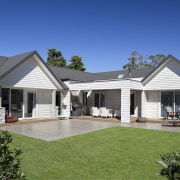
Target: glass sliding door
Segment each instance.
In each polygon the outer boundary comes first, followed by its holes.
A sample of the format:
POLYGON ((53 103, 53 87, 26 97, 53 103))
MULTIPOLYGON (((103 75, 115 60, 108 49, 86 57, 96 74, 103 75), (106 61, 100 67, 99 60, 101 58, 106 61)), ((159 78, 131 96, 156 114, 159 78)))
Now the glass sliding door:
POLYGON ((8 116, 10 112, 9 106, 10 107, 9 101, 10 93, 10 89, 8 88, 2 88, 2 107, 5 107, 5 111, 8 116))
POLYGON ((105 93, 103 92, 98 92, 100 93, 95 93, 95 107, 105 107, 105 93))
POLYGON ((170 106, 171 107, 173 111, 177 112, 180 111, 180 91, 163 91, 165 92, 161 92, 161 115, 162 117, 166 117, 167 116, 166 111, 166 109, 164 109, 168 106, 170 106))
POLYGON ((174 99, 173 92, 161 92, 161 115, 162 117, 166 117, 167 115, 165 107, 166 109, 166 106, 170 106, 173 110, 173 105, 174 99))
POLYGON ((36 117, 36 92, 34 91, 26 91, 26 96, 25 111, 25 117, 36 117))
POLYGON ((175 111, 178 112, 179 111, 180 113, 180 91, 176 91, 175 94, 175 111))
POLYGON ((19 89, 11 89, 11 106, 10 104, 11 110, 11 115, 19 118, 22 118, 23 108, 22 110, 23 100, 23 90, 19 89))
POLYGON ((56 105, 58 108, 58 115, 61 115, 61 93, 62 92, 58 91, 56 93, 56 105))

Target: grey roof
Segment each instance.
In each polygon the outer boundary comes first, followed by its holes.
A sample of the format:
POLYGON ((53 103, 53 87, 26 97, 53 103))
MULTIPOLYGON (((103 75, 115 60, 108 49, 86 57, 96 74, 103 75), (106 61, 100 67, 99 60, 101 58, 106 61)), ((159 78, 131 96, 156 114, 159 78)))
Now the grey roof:
POLYGON ((53 66, 49 65, 49 67, 58 79, 59 78, 64 81, 68 80, 77 81, 82 81, 86 82, 100 80, 116 79, 120 79, 119 75, 123 75, 124 76, 120 78, 122 79, 129 78, 143 78, 147 76, 153 69, 153 68, 131 70, 131 74, 129 76, 129 71, 127 70, 112 71, 106 72, 93 73, 85 72, 77 70, 70 69, 62 67, 53 66))
POLYGON ((88 81, 101 80, 99 79, 103 80, 108 79, 100 75, 93 73, 85 72, 78 70, 71 69, 67 68, 54 66, 48 65, 51 70, 56 76, 58 78, 59 78, 64 81, 68 80, 79 81, 88 81))
MULTIPOLYGON (((36 51, 31 51, 29 52, 28 52, 21 54, 15 56, 9 57, 0 56, 0 79, 7 75, 10 72, 17 67, 26 60, 30 57, 34 55, 35 53, 39 58, 40 60, 52 74, 53 75, 55 75, 51 71, 46 65, 42 59, 36 51)), ((53 77, 59 82, 59 83, 62 87, 64 89, 68 89, 68 88, 65 83, 61 81, 62 80, 56 78, 56 76, 53 77)))
POLYGON ((6 60, 5 57, 0 59, 1 63, 0 64, 1 64, 0 69, 0 75, 1 79, 3 75, 4 77, 11 69, 15 67, 23 60, 27 59, 34 51, 30 51, 32 52, 29 52, 18 55, 10 57, 6 57, 6 60))
POLYGON ((141 69, 132 69, 131 71, 127 70, 112 71, 108 72, 104 72, 96 73, 96 74, 106 77, 106 79, 119 79, 134 78, 143 78, 147 76, 154 68, 145 68, 141 69))

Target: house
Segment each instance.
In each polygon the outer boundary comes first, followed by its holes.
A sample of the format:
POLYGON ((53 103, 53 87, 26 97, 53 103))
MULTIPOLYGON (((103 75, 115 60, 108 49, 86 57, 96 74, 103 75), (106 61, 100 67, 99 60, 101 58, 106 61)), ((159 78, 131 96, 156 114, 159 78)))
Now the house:
POLYGON ((137 69, 129 71, 127 70, 106 72, 96 73, 91 73, 61 68, 53 67, 49 67, 54 73, 57 77, 61 77, 61 80, 68 86, 71 93, 71 104, 75 100, 77 107, 74 111, 74 115, 90 114, 90 108, 95 106, 96 107, 106 107, 111 109, 120 110, 121 114, 121 122, 130 123, 130 117, 144 117, 148 119, 155 120, 164 118, 166 115, 165 106, 171 106, 174 111, 180 111, 180 61, 171 55, 169 55, 155 68, 137 69))
MULTIPOLYGON (((38 118, 49 118, 55 115, 55 110, 58 111, 58 115, 63 114, 63 116, 68 117, 70 116, 68 106, 61 106, 67 102, 62 98, 68 93, 69 89, 64 82, 54 76, 54 75, 36 51, 32 51, 26 53, 11 57, 0 56, 0 101, 1 107, 5 108, 5 112, 6 114, 18 117, 19 119, 38 118), (57 110, 54 108, 58 106, 59 107, 57 110), (59 108, 62 107, 62 109, 59 108)), ((3 122, 4 120, 2 117, 1 119, 3 122)))
POLYGON ((67 118, 73 115, 90 114, 91 107, 106 107, 110 109, 119 110, 121 114, 121 122, 130 123, 130 117, 145 117, 152 120, 158 119, 166 117, 165 107, 169 105, 176 111, 178 111, 180 107, 180 61, 171 55, 167 56, 156 68, 128 70, 94 73, 85 72, 59 67, 52 66, 45 64, 42 59, 36 51, 30 52, 11 57, 4 57, 0 56, 0 82, 1 96, 0 101, 1 107, 5 107, 6 113, 17 116, 22 119, 33 118, 51 118, 53 115, 53 109, 58 107, 58 116, 67 118))

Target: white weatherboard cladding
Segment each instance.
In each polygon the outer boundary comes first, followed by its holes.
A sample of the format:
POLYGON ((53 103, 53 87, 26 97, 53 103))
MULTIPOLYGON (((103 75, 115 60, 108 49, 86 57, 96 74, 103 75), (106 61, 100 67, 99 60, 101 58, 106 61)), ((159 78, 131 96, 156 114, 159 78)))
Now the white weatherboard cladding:
POLYGON ((69 83, 69 85, 68 85, 71 90, 96 90, 113 89, 120 89, 124 87, 124 85, 125 87, 128 81, 128 83, 132 80, 111 80, 109 81, 97 81, 93 82, 79 83, 69 83))
POLYGON ((130 81, 126 81, 128 82, 124 83, 124 87, 121 90, 121 122, 128 123, 130 123, 130 81))
POLYGON ((180 70, 179 72, 180 67, 179 63, 175 62, 176 61, 172 61, 166 64, 168 65, 162 69, 158 74, 145 85, 144 89, 149 90, 157 90, 180 89, 180 70))
POLYGON ((141 82, 135 81, 131 81, 131 89, 142 90, 143 88, 143 86, 141 82))
POLYGON ((148 91, 147 94, 147 118, 159 118, 159 108, 160 110, 159 103, 160 99, 159 95, 159 91, 148 91))
POLYGON ((5 77, 5 78, 0 81, 0 83, 4 86, 28 88, 32 88, 49 89, 56 89, 56 87, 55 86, 47 76, 37 64, 33 58, 31 58, 23 63, 18 67, 16 68, 6 76, 5 77))
POLYGON ((143 91, 141 93, 141 117, 147 117, 147 92, 143 91))
POLYGON ((38 118, 50 118, 50 108, 51 104, 38 104, 37 106, 38 114, 38 118))
POLYGON ((130 123, 130 89, 128 88, 123 88, 121 91, 121 122, 128 123, 130 123))

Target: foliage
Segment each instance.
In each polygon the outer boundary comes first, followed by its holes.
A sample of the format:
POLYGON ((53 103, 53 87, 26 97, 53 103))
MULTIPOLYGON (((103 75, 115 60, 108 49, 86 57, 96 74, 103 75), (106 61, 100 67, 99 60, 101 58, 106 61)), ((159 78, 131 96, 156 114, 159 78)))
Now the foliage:
POLYGON ((50 65, 61 67, 66 67, 66 61, 62 55, 62 54, 61 52, 56 50, 57 49, 48 49, 48 53, 47 64, 50 65))
POLYGON ((172 153, 161 154, 162 161, 157 161, 156 163, 160 164, 163 168, 162 167, 161 171, 157 174, 161 176, 165 176, 168 178, 166 179, 172 180, 176 180, 180 179, 180 151, 176 151, 172 153))
POLYGON ((56 50, 57 49, 51 48, 53 49, 48 49, 48 55, 47 62, 45 62, 49 65, 51 65, 61 67, 65 67, 70 69, 81 70, 79 71, 84 71, 87 69, 84 66, 84 65, 80 56, 72 56, 70 62, 72 62, 68 65, 67 66, 67 62, 62 55, 62 53, 61 52, 56 50))
POLYGON ((0 135, 0 179, 4 180, 21 179, 25 179, 25 177, 23 173, 21 172, 20 167, 20 162, 19 155, 23 152, 19 149, 11 149, 8 144, 12 142, 12 137, 7 131, 3 131, 0 135))
POLYGON ((82 70, 80 71, 85 71, 86 69, 84 66, 83 61, 82 63, 81 57, 77 56, 72 56, 70 62, 72 63, 67 66, 67 67, 71 69, 82 70))
POLYGON ((123 67, 123 69, 140 69, 145 68, 156 67, 165 57, 165 55, 161 54, 156 54, 155 56, 153 55, 147 56, 145 57, 137 52, 133 52, 132 51, 130 59, 128 57, 129 63, 125 64, 123 67))

